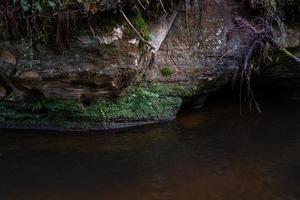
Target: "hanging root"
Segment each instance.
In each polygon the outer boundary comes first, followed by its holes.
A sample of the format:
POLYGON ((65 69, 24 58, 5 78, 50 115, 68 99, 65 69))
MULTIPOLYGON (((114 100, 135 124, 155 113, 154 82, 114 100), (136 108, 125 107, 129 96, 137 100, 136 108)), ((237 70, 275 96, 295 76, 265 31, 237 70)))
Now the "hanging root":
POLYGON ((76 23, 76 16, 75 11, 68 9, 59 12, 57 18, 57 23, 56 42, 57 46, 60 53, 63 53, 64 50, 70 46, 70 44, 71 34, 74 29, 73 28, 76 23))
MULTIPOLYGON (((271 25, 265 20, 261 18, 256 18, 251 21, 249 21, 241 17, 235 17, 234 20, 236 26, 234 30, 237 31, 243 32, 246 39, 246 44, 243 49, 239 49, 242 53, 242 58, 241 62, 243 63, 242 67, 238 68, 238 72, 236 74, 240 74, 240 106, 242 100, 244 84, 246 84, 247 94, 246 96, 248 100, 250 110, 252 110, 252 105, 254 105, 259 113, 261 112, 259 105, 256 100, 255 96, 251 88, 251 80, 252 64, 253 56, 255 52, 260 51, 270 45, 273 49, 278 50, 293 60, 300 65, 300 59, 291 53, 275 40, 274 31, 271 25)), ((282 29, 280 34, 284 33, 282 29)), ((235 79, 238 77, 236 76, 233 78, 235 79)))
POLYGON ((19 31, 19 27, 18 23, 19 13, 20 7, 18 6, 13 5, 12 1, 10 0, 0 0, 0 22, 2 22, 8 34, 8 36, 13 37, 11 36, 15 37, 18 35, 19 31))

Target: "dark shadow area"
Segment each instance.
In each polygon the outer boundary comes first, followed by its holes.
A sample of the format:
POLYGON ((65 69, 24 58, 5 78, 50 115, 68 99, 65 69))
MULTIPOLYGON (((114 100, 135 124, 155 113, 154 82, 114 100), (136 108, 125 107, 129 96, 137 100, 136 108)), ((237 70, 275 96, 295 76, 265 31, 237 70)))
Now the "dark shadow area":
MULTIPOLYGON (((179 115, 186 110, 205 110, 211 108, 215 106, 224 105, 240 104, 242 111, 246 113, 251 112, 249 109, 249 100, 246 95, 247 93, 247 88, 243 87, 240 91, 240 82, 231 82, 221 87, 208 95, 197 95, 184 100, 184 102, 179 112, 179 115)), ((273 104, 283 102, 288 102, 292 101, 294 103, 300 102, 300 88, 294 87, 286 87, 274 82, 265 81, 260 78, 254 77, 252 81, 251 89, 252 89, 257 102, 263 111, 263 106, 269 103, 273 104)), ((253 105, 252 113, 257 113, 253 105)))

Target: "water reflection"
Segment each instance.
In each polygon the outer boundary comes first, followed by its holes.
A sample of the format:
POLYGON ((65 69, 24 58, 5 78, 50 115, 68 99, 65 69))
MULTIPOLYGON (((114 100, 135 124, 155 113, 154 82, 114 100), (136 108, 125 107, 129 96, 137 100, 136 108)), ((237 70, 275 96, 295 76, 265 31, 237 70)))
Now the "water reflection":
POLYGON ((204 112, 197 112, 190 110, 185 110, 180 113, 177 118, 178 123, 184 127, 184 128, 188 128, 188 129, 192 128, 196 128, 201 126, 202 125, 207 122, 208 118, 208 113, 204 112))
POLYGON ((186 112, 179 116, 179 121, 106 134, 86 133, 80 134, 40 133, 17 131, 1 131, 0 142, 0 199, 6 199, 29 200, 42 199, 60 200, 71 199, 75 200, 124 199, 150 200, 154 199, 221 200, 286 200, 300 199, 299 171, 300 163, 300 117, 300 106, 294 103, 268 104, 264 106, 264 114, 260 116, 248 114, 240 117, 238 105, 222 106, 214 106, 198 112, 186 112))

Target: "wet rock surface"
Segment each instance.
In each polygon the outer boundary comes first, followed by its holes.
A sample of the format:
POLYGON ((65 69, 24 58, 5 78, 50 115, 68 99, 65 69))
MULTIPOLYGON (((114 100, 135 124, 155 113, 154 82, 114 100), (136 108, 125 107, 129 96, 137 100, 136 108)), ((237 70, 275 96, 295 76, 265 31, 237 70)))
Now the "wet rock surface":
POLYGON ((227 1, 210 1, 210 3, 203 5, 190 1, 186 1, 187 3, 178 9, 178 15, 169 33, 159 51, 155 54, 155 58, 153 66, 150 72, 150 79, 155 81, 170 82, 180 82, 182 83, 195 82, 199 83, 209 79, 213 79, 225 73, 231 67, 226 65, 229 63, 218 63, 218 59, 227 52, 226 48, 229 42, 235 42, 226 40, 226 36, 229 30, 233 28, 233 23, 232 19, 236 11, 235 11, 237 4, 233 6, 233 2, 229 0, 227 1), (170 76, 165 76, 160 72, 161 68, 170 67, 175 68, 174 73, 170 76))

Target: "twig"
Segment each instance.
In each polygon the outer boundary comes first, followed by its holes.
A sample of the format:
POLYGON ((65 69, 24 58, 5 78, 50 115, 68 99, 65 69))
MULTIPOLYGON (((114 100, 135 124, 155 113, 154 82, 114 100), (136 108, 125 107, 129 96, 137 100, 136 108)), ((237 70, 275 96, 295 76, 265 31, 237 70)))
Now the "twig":
POLYGON ((146 10, 146 9, 143 4, 142 4, 140 0, 138 0, 139 5, 144 9, 142 10, 146 10))
POLYGON ((292 59, 298 64, 300 64, 300 59, 294 55, 286 49, 284 48, 282 48, 278 49, 288 57, 292 59))

